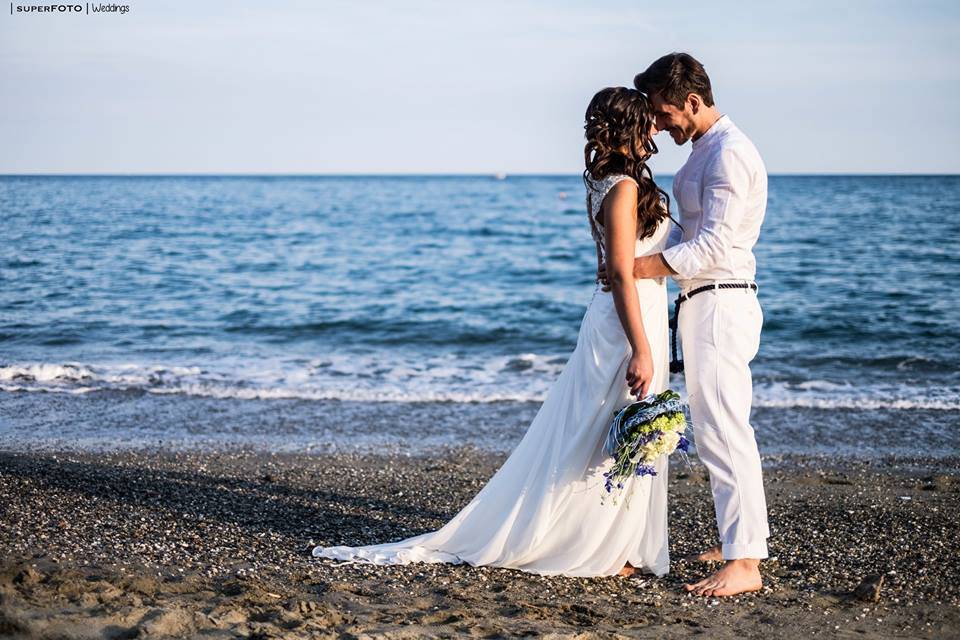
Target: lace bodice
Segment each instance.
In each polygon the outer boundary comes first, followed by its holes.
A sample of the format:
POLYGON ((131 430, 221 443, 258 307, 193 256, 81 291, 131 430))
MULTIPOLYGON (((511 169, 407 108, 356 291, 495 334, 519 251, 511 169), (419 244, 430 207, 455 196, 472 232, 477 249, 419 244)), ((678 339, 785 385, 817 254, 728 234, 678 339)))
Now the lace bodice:
MULTIPOLYGON (((629 180, 636 185, 636 181, 630 176, 623 174, 612 174, 599 181, 595 181, 589 178, 586 198, 591 234, 595 242, 599 245, 604 262, 606 261, 606 251, 603 234, 603 226, 599 218, 604 198, 615 185, 624 180, 629 180)), ((635 256, 643 256, 661 252, 665 248, 669 230, 670 218, 664 218, 652 236, 637 241, 636 245, 635 256)))

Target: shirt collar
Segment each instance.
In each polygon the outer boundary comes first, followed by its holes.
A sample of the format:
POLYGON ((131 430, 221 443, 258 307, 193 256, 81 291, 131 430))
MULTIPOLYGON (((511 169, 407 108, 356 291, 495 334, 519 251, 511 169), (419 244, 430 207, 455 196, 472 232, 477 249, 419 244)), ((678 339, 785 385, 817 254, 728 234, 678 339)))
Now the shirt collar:
POLYGON ((709 141, 715 138, 722 132, 727 130, 732 126, 732 122, 727 115, 723 115, 699 138, 692 141, 692 146, 694 150, 709 143, 709 141))

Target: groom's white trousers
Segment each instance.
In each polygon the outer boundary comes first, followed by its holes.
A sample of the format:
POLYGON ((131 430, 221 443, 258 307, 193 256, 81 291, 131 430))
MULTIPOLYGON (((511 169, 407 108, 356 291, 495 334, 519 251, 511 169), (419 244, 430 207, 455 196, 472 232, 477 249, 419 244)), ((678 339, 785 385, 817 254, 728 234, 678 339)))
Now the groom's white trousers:
POLYGON ((758 352, 763 315, 755 292, 749 289, 729 289, 702 292, 681 303, 678 321, 695 443, 699 457, 709 471, 723 558, 766 558, 769 532, 760 458, 753 429, 749 421, 752 401, 752 380, 749 364, 758 352))

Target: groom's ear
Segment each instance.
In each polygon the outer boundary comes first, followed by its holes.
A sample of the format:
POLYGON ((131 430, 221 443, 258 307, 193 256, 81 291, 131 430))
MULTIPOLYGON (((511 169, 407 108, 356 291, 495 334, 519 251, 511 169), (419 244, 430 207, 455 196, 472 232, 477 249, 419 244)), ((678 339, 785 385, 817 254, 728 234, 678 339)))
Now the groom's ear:
POLYGON ((690 106, 691 110, 694 115, 698 114, 699 110, 703 106, 703 102, 701 98, 698 94, 694 93, 690 93, 687 97, 687 102, 690 106))

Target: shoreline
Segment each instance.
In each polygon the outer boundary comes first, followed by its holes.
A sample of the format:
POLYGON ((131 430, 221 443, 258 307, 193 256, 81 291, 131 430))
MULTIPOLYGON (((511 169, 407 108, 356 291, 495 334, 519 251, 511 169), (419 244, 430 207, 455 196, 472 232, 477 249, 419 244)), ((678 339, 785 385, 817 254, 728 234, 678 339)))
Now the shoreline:
MULTIPOLYGON (((434 454, 453 446, 469 446, 505 454, 516 447, 542 403, 503 401, 484 403, 446 402, 364 402, 337 400, 211 398, 202 396, 151 394, 140 391, 75 394, 5 392, 0 407, 0 449, 43 450, 71 449, 106 452, 118 448, 135 450, 147 448, 201 452, 247 445, 263 452, 326 454, 359 451, 434 454)), ((758 407, 751 414, 761 454, 778 456, 833 456, 883 459, 889 456, 960 457, 960 410, 832 409, 801 407, 778 408, 758 407), (910 438, 904 438, 904 420, 911 424, 910 438)))
POLYGON ((346 566, 310 557, 315 544, 362 544, 395 540, 439 527, 495 473, 505 454, 474 449, 449 449, 434 454, 270 453, 240 447, 232 450, 173 452, 158 448, 105 452, 0 450, 0 632, 16 637, 161 637, 216 633, 223 637, 478 637, 540 635, 555 637, 682 637, 705 632, 721 638, 853 634, 871 637, 956 637, 960 628, 960 573, 953 540, 960 509, 960 458, 891 458, 866 460, 803 456, 763 456, 771 525, 770 558, 760 565, 766 585, 760 593, 708 600, 683 593, 682 584, 703 574, 706 569, 681 557, 707 546, 716 532, 709 486, 702 464, 688 470, 675 458, 670 471, 670 573, 663 577, 547 578, 514 570, 460 565, 346 566), (878 602, 863 602, 850 594, 871 573, 885 577, 878 602))

